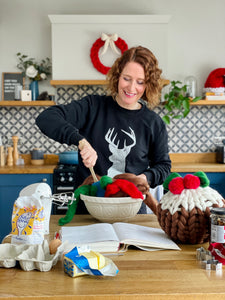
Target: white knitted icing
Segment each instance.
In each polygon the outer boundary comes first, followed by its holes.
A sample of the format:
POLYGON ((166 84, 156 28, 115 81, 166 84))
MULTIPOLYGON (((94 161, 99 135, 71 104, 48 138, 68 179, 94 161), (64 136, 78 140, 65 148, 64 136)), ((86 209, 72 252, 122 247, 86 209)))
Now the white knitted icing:
POLYGON ((222 93, 224 93, 225 91, 225 87, 220 87, 216 88, 210 87, 206 87, 208 88, 203 88, 203 91, 206 92, 212 92, 217 94, 222 93))
POLYGON ((181 194, 176 195, 172 193, 169 191, 162 197, 160 201, 162 211, 163 210, 167 209, 169 210, 171 214, 173 214, 177 211, 180 211, 183 206, 185 210, 189 212, 195 207, 200 209, 201 211, 205 211, 207 207, 211 207, 213 204, 217 204, 219 206, 223 206, 223 197, 215 190, 209 187, 201 188, 203 187, 199 187, 196 189, 184 189, 181 194))

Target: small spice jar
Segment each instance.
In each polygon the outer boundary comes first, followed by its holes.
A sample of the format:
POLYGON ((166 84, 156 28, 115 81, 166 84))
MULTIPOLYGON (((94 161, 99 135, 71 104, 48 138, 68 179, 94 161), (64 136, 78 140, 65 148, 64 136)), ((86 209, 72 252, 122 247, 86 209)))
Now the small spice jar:
POLYGON ((211 211, 211 243, 220 243, 224 244, 225 242, 225 208, 221 207, 223 208, 212 208, 211 211))

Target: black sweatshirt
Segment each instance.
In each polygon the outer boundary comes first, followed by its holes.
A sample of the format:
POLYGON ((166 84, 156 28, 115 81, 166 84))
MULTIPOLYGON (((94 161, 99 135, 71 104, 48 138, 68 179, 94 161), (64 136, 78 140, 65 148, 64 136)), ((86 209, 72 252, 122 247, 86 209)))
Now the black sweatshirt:
MULTIPOLYGON (((79 141, 84 138, 90 143, 97 153, 98 157, 94 170, 100 176, 107 175, 111 177, 123 173, 132 173, 137 175, 145 173, 152 189, 161 184, 170 173, 171 163, 168 153, 168 137, 165 124, 159 116, 154 112, 148 109, 143 102, 140 110, 129 110, 121 107, 116 103, 111 96, 89 95, 78 101, 73 101, 69 104, 50 107, 41 113, 36 119, 36 123, 40 129, 45 135, 58 142, 70 145, 78 145, 79 141)), ((79 169, 77 181, 77 187, 81 184, 85 178, 90 175, 89 169, 85 168, 79 156, 79 169)))

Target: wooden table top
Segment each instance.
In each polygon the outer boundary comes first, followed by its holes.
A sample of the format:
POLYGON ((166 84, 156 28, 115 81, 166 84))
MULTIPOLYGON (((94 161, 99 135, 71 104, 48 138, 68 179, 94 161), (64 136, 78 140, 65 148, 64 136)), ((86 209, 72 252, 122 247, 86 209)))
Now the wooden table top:
MULTIPOLYGON (((0 268, 0 299, 55 299, 59 300, 72 299, 77 299, 81 300, 94 299, 106 300, 109 299, 118 300, 133 299, 137 300, 154 299, 168 299, 172 300, 181 299, 225 299, 225 270, 219 271, 209 271, 202 269, 196 259, 196 249, 201 246, 208 247, 208 243, 203 245, 179 245, 182 251, 169 250, 153 251, 149 252, 140 250, 130 249, 122 256, 113 256, 109 257, 115 262, 120 272, 114 277, 105 277, 85 276, 73 278, 64 273, 61 260, 49 272, 31 271, 27 272, 17 268, 6 269, 0 268)), ((146 226, 158 227, 158 223, 154 215, 138 215, 130 222, 146 226)), ((98 222, 89 215, 76 216, 69 226, 74 225, 81 225, 92 224, 98 222)), ((50 235, 53 236, 53 234, 59 227, 56 223, 60 216, 51 216, 50 235)))

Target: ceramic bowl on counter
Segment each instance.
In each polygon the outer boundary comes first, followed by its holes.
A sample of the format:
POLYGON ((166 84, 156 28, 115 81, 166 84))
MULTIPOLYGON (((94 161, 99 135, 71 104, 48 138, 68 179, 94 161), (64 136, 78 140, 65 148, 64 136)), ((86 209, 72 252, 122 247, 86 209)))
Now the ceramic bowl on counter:
POLYGON ((78 164, 78 152, 76 151, 65 151, 61 153, 58 153, 59 159, 59 163, 64 164, 78 164))
POLYGON ((134 199, 130 197, 123 197, 119 198, 115 197, 116 198, 110 197, 97 197, 85 195, 80 195, 81 200, 83 200, 88 211, 93 217, 102 222, 106 222, 110 223, 117 222, 124 222, 128 221, 134 217, 138 212, 141 206, 143 199, 134 199))

